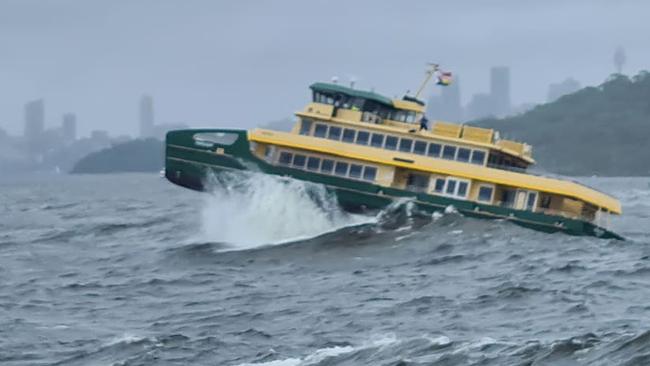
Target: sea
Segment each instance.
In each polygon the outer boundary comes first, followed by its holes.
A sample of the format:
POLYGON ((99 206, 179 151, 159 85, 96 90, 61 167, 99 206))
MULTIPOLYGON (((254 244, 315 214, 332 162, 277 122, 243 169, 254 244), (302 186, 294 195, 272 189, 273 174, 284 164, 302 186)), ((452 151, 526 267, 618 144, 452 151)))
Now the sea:
POLYGON ((348 214, 339 208, 334 197, 321 186, 282 178, 255 175, 214 185, 210 193, 194 192, 174 185, 154 174, 78 175, 44 174, 0 177, 0 365, 231 365, 235 366, 420 365, 650 365, 650 178, 579 178, 582 182, 621 199, 624 214, 611 220, 612 229, 627 239, 623 241, 536 232, 506 222, 465 218, 450 207, 433 215, 419 212, 409 200, 402 200, 379 212, 348 214))

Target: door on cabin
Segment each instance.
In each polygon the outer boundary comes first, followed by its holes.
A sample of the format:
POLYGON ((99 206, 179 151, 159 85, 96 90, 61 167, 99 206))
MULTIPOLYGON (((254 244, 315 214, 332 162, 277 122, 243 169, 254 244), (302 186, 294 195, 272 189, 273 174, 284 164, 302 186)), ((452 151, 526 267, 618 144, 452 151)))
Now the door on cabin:
POLYGON ((430 177, 427 175, 415 173, 407 173, 407 179, 406 186, 407 190, 418 192, 425 192, 428 190, 430 177))

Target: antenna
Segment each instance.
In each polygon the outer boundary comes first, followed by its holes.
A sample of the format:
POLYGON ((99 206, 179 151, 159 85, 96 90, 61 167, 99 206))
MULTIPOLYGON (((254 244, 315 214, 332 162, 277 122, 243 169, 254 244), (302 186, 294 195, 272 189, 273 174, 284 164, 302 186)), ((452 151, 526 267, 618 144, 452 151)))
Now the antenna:
POLYGON ((426 74, 425 78, 422 83, 415 96, 415 98, 418 98, 431 78, 439 69, 439 65, 435 63, 428 63, 429 67, 425 74, 426 74))

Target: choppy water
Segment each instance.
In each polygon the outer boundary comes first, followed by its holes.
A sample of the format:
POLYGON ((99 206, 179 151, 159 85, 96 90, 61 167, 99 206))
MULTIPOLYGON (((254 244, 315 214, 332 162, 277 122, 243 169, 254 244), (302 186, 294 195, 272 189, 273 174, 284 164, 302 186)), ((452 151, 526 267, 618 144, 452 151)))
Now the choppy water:
POLYGON ((209 195, 183 190, 153 175, 6 177, 0 184, 0 364, 7 365, 408 365, 650 365, 650 178, 588 179, 588 183, 621 198, 626 215, 612 223, 615 229, 631 240, 624 242, 538 233, 501 222, 466 219, 452 212, 427 218, 413 211, 407 201, 373 217, 342 214, 323 189, 275 179, 257 179, 209 195))

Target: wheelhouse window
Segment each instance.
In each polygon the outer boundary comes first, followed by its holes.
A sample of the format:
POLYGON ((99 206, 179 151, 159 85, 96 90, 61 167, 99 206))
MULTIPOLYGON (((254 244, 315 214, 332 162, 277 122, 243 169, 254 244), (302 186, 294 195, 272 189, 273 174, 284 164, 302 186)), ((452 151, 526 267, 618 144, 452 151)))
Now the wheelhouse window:
POLYGON ((346 127, 343 132, 343 136, 342 141, 345 142, 349 143, 353 143, 355 139, 355 135, 356 131, 352 129, 347 129, 346 127))
POLYGON ((407 139, 401 139, 399 145, 399 151, 406 152, 411 152, 412 144, 413 144, 413 140, 407 139))
POLYGON ((414 123, 416 119, 416 113, 413 111, 408 111, 406 115, 406 122, 409 123, 414 123))
POLYGON ((329 128, 329 132, 327 138, 331 140, 336 140, 336 141, 340 140, 341 136, 341 128, 339 127, 332 126, 329 128))
POLYGON ((374 181, 376 177, 377 169, 374 167, 365 166, 363 174, 363 179, 369 181, 374 181))
POLYGON ((455 146, 445 145, 443 149, 442 155, 443 159, 452 160, 454 160, 456 152, 456 148, 455 146))
POLYGON ((302 168, 305 166, 306 160, 306 156, 298 154, 295 154, 293 160, 293 166, 298 168, 302 168))
POLYGON ((368 132, 362 131, 358 131, 356 139, 356 144, 363 145, 368 145, 368 142, 370 135, 368 132))
POLYGON ((427 155, 433 157, 439 157, 442 149, 440 144, 430 143, 428 148, 427 155))
POLYGON ((406 114, 408 114, 404 111, 400 110, 397 110, 392 113, 391 119, 397 121, 401 122, 405 122, 407 117, 406 114))
POLYGON ((491 203, 492 202, 493 192, 493 187, 487 186, 480 186, 479 191, 478 197, 478 201, 491 203))
POLYGON ((314 136, 317 137, 323 138, 326 136, 328 128, 327 125, 321 124, 317 124, 315 125, 314 136))
POLYGON ((469 162, 470 158, 471 150, 466 148, 459 148, 458 150, 457 157, 456 161, 457 160, 461 162, 469 162))
POLYGON ((480 165, 484 165, 486 153, 485 152, 478 150, 473 150, 472 152, 471 163, 473 164, 480 165))
POLYGON ((314 157, 309 157, 307 163, 307 169, 309 170, 316 171, 319 169, 320 163, 320 158, 314 157))
POLYGON ((379 134, 373 133, 372 135, 371 142, 371 146, 380 148, 383 146, 384 140, 384 136, 383 134, 379 134))
POLYGON ((300 134, 303 135, 310 135, 311 130, 313 123, 311 120, 307 119, 303 119, 301 122, 300 134))
POLYGON ((352 164, 350 165, 349 176, 352 178, 361 178, 362 170, 362 165, 352 164))
POLYGON ((347 175, 348 167, 348 163, 342 162, 338 161, 340 162, 336 162, 335 170, 335 174, 341 176, 345 176, 347 175))
POLYGON ((334 165, 334 161, 329 159, 323 159, 321 167, 321 171, 322 173, 331 174, 333 170, 334 165))
POLYGON ((427 146, 426 142, 422 141, 415 141, 414 145, 413 150, 414 153, 420 155, 425 155, 427 146))
POLYGON ((279 158, 279 163, 283 165, 287 165, 291 164, 293 156, 293 154, 291 153, 285 152, 281 152, 279 158))
POLYGON ((386 136, 385 148, 389 150, 396 150, 397 148, 398 138, 393 136, 386 136))

